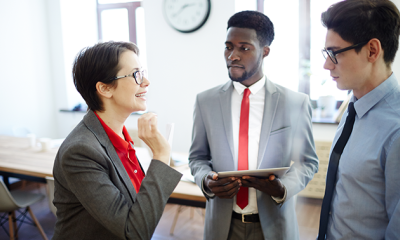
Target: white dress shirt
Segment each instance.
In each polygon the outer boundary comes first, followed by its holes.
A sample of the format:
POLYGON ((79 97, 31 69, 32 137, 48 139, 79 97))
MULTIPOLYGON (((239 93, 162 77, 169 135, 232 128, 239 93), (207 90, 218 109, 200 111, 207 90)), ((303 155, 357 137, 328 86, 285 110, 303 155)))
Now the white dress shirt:
MULTIPOLYGON (((264 109, 265 95, 265 85, 266 81, 264 75, 261 79, 249 87, 250 93, 249 97, 250 103, 249 121, 248 156, 248 170, 255 170, 258 168, 257 164, 259 145, 262 123, 264 109)), ((241 104, 244 91, 247 87, 238 82, 233 82, 234 88, 232 95, 231 105, 232 115, 233 140, 234 150, 234 158, 235 170, 238 166, 238 148, 239 130, 240 120, 241 104)), ((249 188, 249 204, 242 210, 236 203, 236 195, 234 198, 234 205, 233 210, 238 213, 258 213, 256 189, 252 188, 249 188)))
MULTIPOLYGON (((249 87, 250 92, 249 98, 250 102, 249 123, 248 162, 248 170, 254 170, 258 169, 257 162, 262 123, 264 110, 266 77, 264 75, 261 79, 249 87)), ((235 170, 238 166, 238 144, 240 120, 241 104, 244 91, 247 87, 237 82, 233 82, 234 88, 231 99, 232 124, 234 151, 234 160, 235 170)), ((236 195, 234 198, 234 203, 233 210, 238 213, 242 214, 253 213, 258 213, 256 189, 252 188, 249 188, 249 204, 242 210, 236 203, 236 195)), ((285 192, 282 198, 270 196, 277 204, 281 204, 285 201, 287 192, 285 186, 283 186, 285 192)), ((206 195, 211 198, 216 195, 204 188, 204 181, 206 175, 204 175, 201 188, 206 195)))

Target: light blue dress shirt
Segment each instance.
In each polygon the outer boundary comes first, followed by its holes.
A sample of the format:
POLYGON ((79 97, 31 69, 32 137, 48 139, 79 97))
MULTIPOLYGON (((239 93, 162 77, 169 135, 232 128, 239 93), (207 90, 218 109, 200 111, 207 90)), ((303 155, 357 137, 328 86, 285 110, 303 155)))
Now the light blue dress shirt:
MULTIPOLYGON (((355 104, 356 116, 352 133, 341 157, 337 175, 337 182, 332 201, 331 212, 328 225, 327 239, 364 239, 400 239, 400 86, 393 73, 390 77, 373 90, 358 100, 353 96, 351 100, 355 104)), ((343 129, 347 112, 343 116, 337 130, 332 147, 331 152, 343 129)))

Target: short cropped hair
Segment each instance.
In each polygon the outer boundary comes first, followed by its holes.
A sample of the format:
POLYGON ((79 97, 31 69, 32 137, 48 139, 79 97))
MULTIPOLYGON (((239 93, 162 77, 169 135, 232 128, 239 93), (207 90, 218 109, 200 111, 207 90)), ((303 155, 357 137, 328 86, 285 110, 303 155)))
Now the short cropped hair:
POLYGON ((97 82, 102 82, 116 88, 117 80, 113 80, 113 79, 121 68, 119 64, 119 60, 122 53, 129 50, 134 52, 135 54, 139 55, 139 49, 134 43, 128 42, 115 42, 111 41, 109 42, 99 43, 93 46, 82 49, 77 55, 73 64, 73 69, 72 71, 74 84, 77 90, 81 95, 90 109, 94 111, 104 111, 103 104, 97 93, 96 86, 97 82))
MULTIPOLYGON (((381 43, 382 48, 384 51, 384 61, 389 66, 393 62, 398 49, 400 25, 400 16, 399 11, 393 2, 386 0, 348 0, 334 4, 326 11, 322 13, 321 17, 322 23, 328 30, 332 30, 338 34, 344 40, 353 44, 362 43, 360 42, 368 41, 373 38, 377 38, 381 43)), ((362 46, 354 50, 358 53, 361 50, 362 46)))
POLYGON ((228 20, 228 25, 227 30, 231 27, 246 28, 253 29, 257 32, 257 37, 262 47, 267 45, 269 46, 272 42, 274 38, 274 28, 273 24, 267 16, 262 13, 255 11, 243 11, 235 14, 228 20))

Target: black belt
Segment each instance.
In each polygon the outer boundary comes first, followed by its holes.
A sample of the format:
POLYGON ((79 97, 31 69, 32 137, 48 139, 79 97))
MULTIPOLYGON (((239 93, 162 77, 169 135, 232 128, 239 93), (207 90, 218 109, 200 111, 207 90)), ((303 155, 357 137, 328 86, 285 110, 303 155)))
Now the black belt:
POLYGON ((238 219, 240 220, 244 223, 251 223, 260 222, 259 215, 260 214, 240 214, 233 211, 232 214, 232 218, 238 219))

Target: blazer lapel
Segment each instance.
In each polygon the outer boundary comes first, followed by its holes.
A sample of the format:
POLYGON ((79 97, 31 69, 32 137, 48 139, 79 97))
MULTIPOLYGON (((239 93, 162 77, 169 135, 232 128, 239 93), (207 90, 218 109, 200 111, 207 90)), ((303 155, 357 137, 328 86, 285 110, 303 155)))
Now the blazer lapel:
POLYGON ((93 132, 96 137, 100 143, 105 149, 110 159, 117 171, 125 186, 130 194, 133 203, 136 196, 136 192, 134 187, 117 153, 116 152, 114 147, 109 139, 109 138, 103 127, 97 118, 93 111, 90 110, 85 116, 83 120, 88 129, 93 132))
POLYGON ((268 143, 273 121, 274 121, 277 108, 279 100, 280 94, 276 89, 276 86, 266 78, 265 91, 264 113, 263 114, 262 126, 260 136, 259 148, 257 164, 257 169, 260 166, 265 153, 266 147, 268 143))
POLYGON ((232 160, 233 162, 234 152, 233 140, 232 123, 231 103, 231 99, 233 88, 233 86, 231 81, 230 81, 224 85, 220 92, 220 101, 222 117, 227 140, 231 151, 232 156, 232 160))

